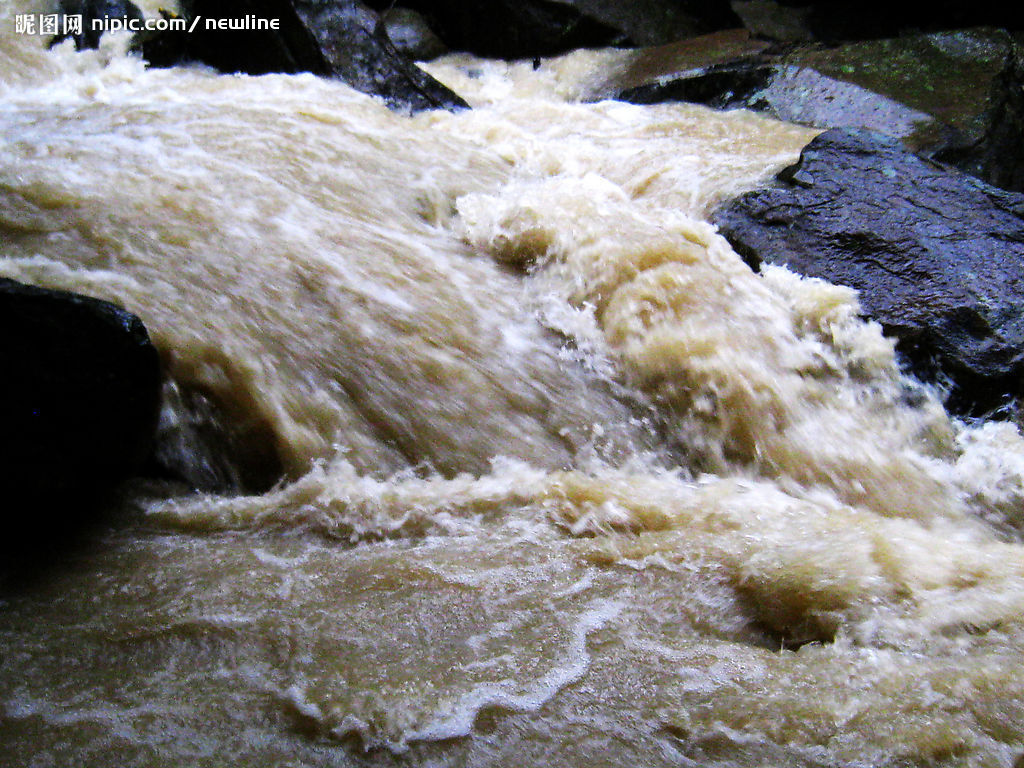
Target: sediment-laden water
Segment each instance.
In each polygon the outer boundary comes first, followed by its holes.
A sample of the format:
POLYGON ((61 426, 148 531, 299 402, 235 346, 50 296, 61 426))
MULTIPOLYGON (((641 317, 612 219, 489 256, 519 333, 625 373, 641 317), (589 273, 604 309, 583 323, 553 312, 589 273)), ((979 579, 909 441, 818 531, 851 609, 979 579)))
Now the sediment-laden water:
POLYGON ((11 765, 578 766, 1014 766, 1024 752, 1024 441, 1012 424, 966 427, 947 418, 934 394, 900 375, 889 340, 858 316, 855 293, 772 266, 755 275, 704 220, 716 204, 791 164, 814 132, 741 112, 719 113, 695 106, 586 103, 626 54, 578 53, 534 67, 451 57, 428 68, 474 104, 473 112, 398 115, 341 84, 305 76, 234 77, 201 70, 147 70, 111 38, 99 52, 45 51, 39 38, 11 35, 13 11, 0 11, 0 276, 115 300, 144 318, 174 383, 213 401, 245 443, 284 475, 265 494, 180 496, 177 487, 147 481, 128 488, 108 532, 33 583, 4 594, 0 606, 0 762, 11 765))

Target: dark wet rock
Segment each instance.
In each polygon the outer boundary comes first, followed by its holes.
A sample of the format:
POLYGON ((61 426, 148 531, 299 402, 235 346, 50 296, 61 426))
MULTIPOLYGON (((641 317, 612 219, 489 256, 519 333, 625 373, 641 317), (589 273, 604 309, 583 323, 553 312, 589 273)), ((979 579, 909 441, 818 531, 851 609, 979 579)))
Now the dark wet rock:
POLYGON ((777 40, 789 41, 804 40, 834 41, 876 39, 913 34, 983 26, 1011 29, 1022 29, 1024 15, 1016 4, 1003 1, 985 0, 969 3, 953 0, 929 3, 927 9, 915 4, 885 2, 878 0, 733 0, 732 7, 743 20, 744 26, 755 34, 777 40))
POLYGON ((240 72, 255 75, 277 72, 288 73, 307 72, 340 78, 357 90, 382 97, 390 107, 415 111, 434 108, 456 109, 468 107, 463 100, 397 51, 389 38, 384 24, 374 11, 356 0, 193 0, 182 3, 183 15, 190 20, 200 15, 200 22, 192 33, 176 31, 144 36, 138 43, 144 56, 153 66, 170 66, 191 61, 204 63, 224 72, 240 72), (206 29, 204 19, 241 19, 247 17, 278 20, 278 30, 238 30, 206 29))
POLYGON ((911 33, 942 31, 984 26, 1021 30, 1024 17, 1018 4, 994 0, 977 0, 971 3, 960 0, 934 0, 925 8, 912 3, 900 3, 887 0, 821 0, 810 2, 797 0, 786 4, 805 7, 808 11, 807 23, 817 39, 835 41, 895 37, 911 33))
MULTIPOLYGON (((931 117, 907 143, 914 151, 925 152, 997 186, 1024 192, 1024 38, 996 30, 977 29, 851 44, 832 49, 808 48, 795 55, 800 66, 809 67, 829 77, 845 80, 896 101, 931 117)), ((843 127, 837 124, 820 123, 821 127, 843 127)))
POLYGON ((0 357, 5 362, 0 382, 0 410, 3 428, 0 438, 0 469, 4 474, 5 508, 15 510, 16 518, 5 523, 29 521, 36 514, 44 524, 57 528, 72 525, 80 514, 140 467, 151 449, 159 406, 160 376, 158 356, 140 319, 112 303, 68 293, 46 290, 0 278, 0 357))
POLYGON ((909 149, 948 162, 993 184, 1009 189, 1024 190, 1024 45, 1020 39, 1000 30, 970 30, 855 43, 838 47, 806 46, 770 48, 724 61, 718 57, 682 70, 669 59, 661 69, 649 68, 645 79, 633 78, 615 97, 628 101, 647 104, 665 101, 689 101, 724 109, 750 108, 783 120, 824 128, 858 127, 876 131, 901 139, 909 149))
POLYGON ((145 58, 154 66, 170 66, 190 62, 200 62, 226 73, 242 73, 257 75, 279 72, 284 73, 311 72, 322 75, 330 75, 329 64, 318 47, 312 34, 304 25, 290 2, 286 0, 184 0, 180 3, 183 16, 189 23, 198 16, 199 20, 192 32, 172 31, 142 36, 139 45, 145 58), (224 30, 205 26, 208 20, 249 18, 270 19, 278 21, 278 29, 224 30))
POLYGON ((862 131, 835 130, 824 133, 806 146, 799 163, 781 172, 776 186, 743 195, 720 209, 713 220, 734 247, 756 270, 762 261, 786 265, 797 272, 859 289, 862 308, 897 340, 897 347, 918 377, 950 385, 949 408, 956 413, 978 415, 1007 404, 1024 391, 1024 196, 997 189, 964 174, 906 152, 894 139, 862 131))
POLYGON ((1024 192, 1024 34, 1013 38, 1001 69, 993 79, 978 110, 972 114, 965 109, 960 116, 950 115, 950 121, 959 122, 959 116, 964 118, 963 132, 967 140, 963 145, 951 147, 937 155, 939 159, 1002 188, 1024 192))
POLYGON ((738 61, 756 60, 770 48, 768 43, 752 39, 747 30, 733 29, 705 35, 657 47, 639 49, 630 53, 628 63, 618 71, 611 72, 604 82, 594 87, 591 100, 610 99, 630 100, 634 92, 640 95, 651 93, 650 100, 637 98, 637 103, 678 100, 669 95, 660 98, 658 88, 662 86, 671 87, 674 82, 710 68, 738 61))
MULTIPOLYGON (((61 0, 60 9, 62 14, 82 17, 82 30, 80 34, 69 35, 73 39, 77 50, 97 48, 103 31, 93 29, 93 21, 102 19, 135 20, 143 20, 143 14, 133 3, 126 0, 61 0)), ((55 42, 65 38, 62 34, 55 42)))
POLYGON ((358 2, 340 2, 336 0, 294 0, 293 4, 306 27, 311 31, 332 72, 357 90, 382 96, 389 105, 399 108, 408 107, 414 111, 435 108, 455 109, 468 107, 463 100, 399 53, 390 41, 384 24, 372 10, 358 2))
MULTIPOLYGON (((188 63, 196 59, 189 55, 189 41, 190 37, 187 33, 179 31, 142 31, 134 35, 130 48, 131 52, 141 55, 151 67, 165 68, 188 63)), ((160 8, 159 16, 166 21, 182 19, 179 15, 160 8)))
MULTIPOLYGON (((554 55, 578 48, 601 47, 629 42, 621 32, 585 15, 571 5, 553 0, 489 0, 485 2, 471 2, 467 0, 409 0, 402 3, 421 14, 447 47, 453 50, 469 52, 484 57, 511 59, 531 58, 554 55)), ((382 0, 377 0, 376 5, 383 10, 391 4, 382 0)))
POLYGON ((813 68, 750 60, 707 67, 693 74, 664 82, 647 84, 619 94, 620 99, 640 104, 680 101, 703 104, 718 109, 751 109, 767 113, 777 119, 815 127, 863 128, 901 139, 911 150, 936 152, 962 146, 966 143, 955 130, 944 125, 931 116, 855 84, 823 75, 813 68))
POLYGON ((816 38, 810 26, 810 8, 778 3, 773 0, 734 0, 731 5, 735 13, 740 17, 743 27, 756 37, 779 41, 812 41, 816 38))
MULTIPOLYGON (((628 4, 615 0, 489 0, 483 3, 464 0, 403 0, 402 4, 419 12, 449 48, 491 58, 522 59, 557 55, 574 49, 614 46, 655 45, 740 25, 740 21, 725 0, 636 0, 628 4)), ((388 0, 371 0, 371 5, 382 11, 390 6, 388 0)))
POLYGON ((385 11, 380 15, 388 37, 397 50, 412 61, 428 61, 448 53, 448 48, 430 28, 425 19, 417 12, 407 8, 396 7, 385 11))
POLYGON ((742 21, 725 0, 633 0, 624 3, 620 0, 570 0, 571 4, 588 17, 614 29, 632 45, 641 46, 655 46, 669 43, 722 30, 742 27, 742 21))

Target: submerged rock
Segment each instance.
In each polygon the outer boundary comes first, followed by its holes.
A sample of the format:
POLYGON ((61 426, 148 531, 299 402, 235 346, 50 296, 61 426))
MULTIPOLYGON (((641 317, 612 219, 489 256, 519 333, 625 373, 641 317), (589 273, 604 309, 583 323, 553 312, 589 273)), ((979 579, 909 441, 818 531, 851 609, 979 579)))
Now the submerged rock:
POLYGON ((171 378, 163 382, 159 421, 153 450, 145 475, 185 484, 192 490, 220 494, 259 493, 266 491, 282 478, 283 472, 272 430, 257 419, 231 415, 210 395, 193 388, 184 387, 171 378))
POLYGON ((111 303, 74 294, 47 290, 0 278, 0 355, 5 363, 0 381, 0 408, 3 430, 0 440, 0 465, 5 476, 6 508, 15 510, 16 524, 27 520, 29 526, 62 528, 74 523, 83 510, 140 467, 150 451, 159 406, 160 376, 158 356, 139 317, 111 303))
POLYGON ((880 322, 919 377, 949 385, 948 408, 960 414, 981 415, 1024 393, 1024 195, 1005 192, 904 151, 896 140, 862 131, 832 130, 816 138, 804 149, 799 163, 781 172, 776 186, 744 195, 722 207, 713 218, 722 233, 755 270, 762 261, 786 265, 796 272, 857 288, 864 311, 880 322))
MULTIPOLYGON (((941 159, 993 184, 1009 189, 1024 190, 1024 47, 1021 39, 1004 31, 979 29, 855 43, 837 47, 808 46, 763 48, 725 60, 718 56, 696 64, 691 57, 682 68, 677 57, 665 57, 662 66, 647 66, 643 76, 624 79, 615 98, 645 104, 667 101, 689 101, 723 109, 750 108, 783 120, 824 128, 865 128, 900 139, 911 150, 941 159)), ((697 41, 686 41, 685 47, 697 49, 697 41)))
POLYGON ((457 109, 469 106, 460 97, 418 67, 396 49, 389 38, 384 24, 374 11, 356 0, 206 0, 182 2, 184 15, 190 19, 201 17, 194 32, 173 31, 140 39, 139 46, 145 58, 154 66, 170 66, 189 61, 205 63, 223 72, 240 72, 251 74, 311 72, 319 75, 338 77, 357 90, 382 97, 390 107, 415 111, 434 108, 457 109), (205 27, 205 20, 248 18, 278 20, 278 29, 225 30, 205 27))

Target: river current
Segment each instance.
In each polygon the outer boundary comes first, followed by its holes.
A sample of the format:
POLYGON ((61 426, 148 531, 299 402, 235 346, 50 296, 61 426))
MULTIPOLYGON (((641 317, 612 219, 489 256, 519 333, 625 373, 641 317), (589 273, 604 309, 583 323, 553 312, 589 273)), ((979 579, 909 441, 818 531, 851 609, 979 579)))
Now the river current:
POLYGON ((600 100, 628 52, 580 52, 532 66, 452 56, 423 66, 471 102, 472 112, 400 115, 341 83, 308 76, 224 76, 202 69, 148 70, 110 34, 99 51, 46 50, 43 38, 14 34, 13 9, 0 7, 0 276, 114 300, 143 317, 175 386, 204 395, 282 476, 265 493, 195 494, 153 480, 128 486, 106 531, 39 581, 0 596, 0 762, 6 765, 215 766, 1019 766, 1024 744, 1024 441, 1012 423, 965 425, 946 416, 937 393, 901 375, 891 342, 859 315, 855 292, 771 266, 755 275, 706 220, 713 207, 790 165, 816 132, 740 111, 722 113, 691 105, 639 106, 600 100))

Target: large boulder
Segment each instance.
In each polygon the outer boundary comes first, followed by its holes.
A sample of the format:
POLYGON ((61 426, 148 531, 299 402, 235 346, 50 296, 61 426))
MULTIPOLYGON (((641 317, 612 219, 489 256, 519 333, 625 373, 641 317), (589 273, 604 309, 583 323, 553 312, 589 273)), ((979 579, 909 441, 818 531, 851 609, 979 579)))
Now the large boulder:
POLYGON ((312 33, 333 74, 360 91, 382 96, 389 105, 398 108, 410 108, 414 111, 440 108, 455 109, 468 107, 462 99, 399 53, 390 40, 385 25, 373 11, 361 3, 350 0, 293 0, 292 4, 306 28, 312 33))
POLYGON ((645 103, 684 100, 671 93, 663 93, 658 90, 661 86, 673 87, 672 83, 682 79, 687 79, 710 68, 727 65, 733 62, 764 61, 771 48, 770 43, 753 39, 747 30, 729 29, 654 47, 639 48, 623 55, 623 63, 605 74, 603 79, 595 82, 589 93, 589 100, 615 99, 645 103))
POLYGON ((704 67, 675 78, 643 84, 619 93, 617 99, 639 104, 660 103, 670 101, 697 103, 724 110, 745 108, 767 113, 776 119, 820 128, 860 128, 880 132, 903 141, 909 149, 932 154, 964 145, 964 140, 956 131, 929 115, 890 98, 843 79, 828 76, 813 67, 783 63, 773 58, 753 57, 704 67))
POLYGON ((804 150, 798 163, 780 173, 776 185, 743 195, 717 210, 714 220, 722 233, 755 270, 762 261, 786 265, 796 272, 857 288, 864 311, 882 324, 917 376, 949 386, 948 408, 957 413, 979 415, 1005 405, 1024 391, 1024 196, 993 188, 971 177, 908 153, 894 139, 861 131, 832 130, 816 138, 804 150))
MULTIPOLYGON (((946 161, 997 186, 1024 191, 1024 39, 999 30, 977 29, 853 43, 840 46, 802 45, 794 47, 766 47, 725 60, 718 56, 680 68, 676 56, 664 56, 663 67, 648 66, 640 75, 631 69, 602 95, 645 104, 667 101, 689 101, 723 109, 746 108, 761 111, 779 119, 822 128, 862 127, 900 139, 908 149, 946 161)), ((685 41, 677 47, 699 49, 700 41, 685 41)))
POLYGON ((382 97, 389 106, 398 110, 459 109, 468 107, 463 99, 419 68, 394 47, 380 18, 373 10, 356 0, 182 0, 182 12, 187 19, 201 18, 192 32, 173 31, 142 36, 138 44, 144 56, 153 66, 171 66, 191 61, 204 63, 221 71, 252 74, 309 72, 341 79, 357 90, 382 97), (278 20, 278 30, 242 30, 206 29, 205 20, 249 18, 278 20))
POLYGON ((5 363, 0 379, 0 471, 4 476, 5 522, 5 537, 15 528, 36 524, 56 530, 72 526, 89 507, 143 465, 151 449, 159 406, 160 372, 158 356, 140 319, 118 306, 93 298, 38 288, 0 278, 0 357, 5 363))

